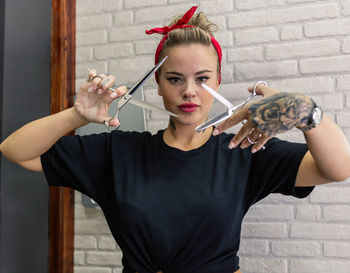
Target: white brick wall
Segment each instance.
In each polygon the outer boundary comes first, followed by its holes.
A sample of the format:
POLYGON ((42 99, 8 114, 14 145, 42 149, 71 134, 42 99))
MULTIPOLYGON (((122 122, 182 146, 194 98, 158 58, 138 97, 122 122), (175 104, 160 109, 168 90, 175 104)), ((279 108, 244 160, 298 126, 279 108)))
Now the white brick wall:
MULTIPOLYGON (((220 31, 216 36, 223 48, 223 69, 221 93, 235 103, 240 101, 248 95, 247 88, 257 80, 266 80, 276 89, 291 92, 303 92, 314 98, 343 129, 348 139, 350 139, 350 35, 350 1, 339 0, 199 0, 194 2, 183 0, 77 0, 77 86, 84 80, 88 68, 95 68, 99 71, 114 74, 119 84, 129 83, 153 64, 154 52, 160 37, 156 35, 149 36, 144 34, 144 30, 166 24, 172 16, 185 12, 194 3, 199 4, 201 10, 207 13, 210 19, 219 25, 220 31)), ((300 200, 280 195, 271 195, 252 207, 248 213, 243 224, 240 254, 243 273, 350 273, 350 181, 320 186, 306 199, 300 200)), ((75 247, 75 273, 121 273, 121 251, 114 242, 100 208, 84 208, 81 204, 81 198, 78 192, 76 196, 75 247)), ((162 116, 147 111, 147 127, 152 133, 167 125, 167 120, 162 116)), ((155 81, 151 79, 146 85, 145 98, 148 102, 159 105, 163 102, 157 94, 155 81)), ((280 137, 303 142, 302 134, 296 129, 280 137)), ((215 102, 212 113, 222 111, 222 106, 215 102)))

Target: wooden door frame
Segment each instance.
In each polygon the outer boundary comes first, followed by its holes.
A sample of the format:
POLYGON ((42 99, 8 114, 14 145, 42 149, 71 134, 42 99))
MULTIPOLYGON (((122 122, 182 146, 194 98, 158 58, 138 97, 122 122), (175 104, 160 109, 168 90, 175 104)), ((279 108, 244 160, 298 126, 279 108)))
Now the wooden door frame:
MULTIPOLYGON (((52 0, 51 44, 51 88, 50 92, 51 96, 50 109, 51 114, 59 112, 72 106, 75 90, 75 26, 76 0, 52 0)), ((49 222, 49 273, 73 273, 74 269, 74 190, 61 187, 50 187, 49 222)))

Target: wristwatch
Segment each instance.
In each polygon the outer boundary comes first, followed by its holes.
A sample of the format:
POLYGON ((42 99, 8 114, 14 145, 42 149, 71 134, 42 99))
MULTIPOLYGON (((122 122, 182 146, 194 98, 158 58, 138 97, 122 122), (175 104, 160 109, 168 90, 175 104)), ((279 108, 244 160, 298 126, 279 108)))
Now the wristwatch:
POLYGON ((313 100, 313 107, 311 112, 309 116, 305 117, 301 123, 304 126, 300 127, 299 127, 302 131, 306 131, 311 129, 314 128, 320 124, 323 118, 323 111, 321 107, 317 106, 315 102, 313 100))

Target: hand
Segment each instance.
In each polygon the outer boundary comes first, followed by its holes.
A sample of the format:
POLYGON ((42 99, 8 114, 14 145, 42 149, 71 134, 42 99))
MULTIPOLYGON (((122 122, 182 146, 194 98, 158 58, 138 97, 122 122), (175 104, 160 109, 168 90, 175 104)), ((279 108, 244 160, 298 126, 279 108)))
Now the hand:
POLYGON ((112 75, 108 76, 101 74, 92 81, 90 80, 97 75, 96 70, 91 70, 87 79, 85 83, 80 86, 74 106, 76 112, 80 114, 83 118, 89 122, 93 122, 102 123, 105 121, 110 121, 110 126, 116 127, 120 124, 118 119, 115 119, 109 116, 108 111, 109 107, 113 100, 121 96, 126 93, 127 89, 124 85, 118 88, 113 92, 108 89, 113 86, 115 79, 112 75))
MULTIPOLYGON (((301 94, 281 92, 268 87, 264 85, 258 85, 256 89, 256 93, 263 96, 263 98, 251 104, 244 107, 232 115, 232 116, 217 127, 217 133, 221 133, 228 128, 245 120, 247 121, 230 143, 228 148, 233 148, 241 143, 241 148, 246 148, 253 144, 252 151, 253 153, 260 150, 269 139, 278 134, 286 131, 298 126, 303 119, 310 113, 313 106, 312 100, 304 95, 301 94)), ((254 88, 250 87, 248 90, 252 92, 254 88)))

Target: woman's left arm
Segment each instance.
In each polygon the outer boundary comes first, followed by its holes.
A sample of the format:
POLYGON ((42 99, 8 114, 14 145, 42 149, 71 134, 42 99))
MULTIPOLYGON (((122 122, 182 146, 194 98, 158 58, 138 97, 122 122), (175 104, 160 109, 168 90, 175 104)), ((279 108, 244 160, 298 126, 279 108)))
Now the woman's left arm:
POLYGON ((326 115, 324 115, 322 122, 315 128, 305 131, 304 134, 309 150, 304 157, 299 168, 295 186, 312 186, 337 181, 342 181, 346 179, 350 176, 350 146, 345 136, 340 128, 326 115))
MULTIPOLYGON (((268 139, 281 133, 296 127, 303 131, 309 151, 305 155, 299 167, 295 185, 299 187, 316 185, 345 180, 350 176, 350 146, 345 136, 340 128, 325 114, 320 124, 314 128, 309 129, 307 124, 310 115, 315 105, 313 101, 308 97, 302 94, 280 92, 264 85, 258 85, 256 92, 264 97, 262 99, 239 111, 232 116, 217 127, 213 134, 220 133, 245 119, 248 120, 231 141, 229 148, 234 148, 240 144, 241 148, 247 148, 254 142, 252 148, 253 153, 261 149, 268 139)), ((252 92, 252 87, 248 89, 252 92)))

